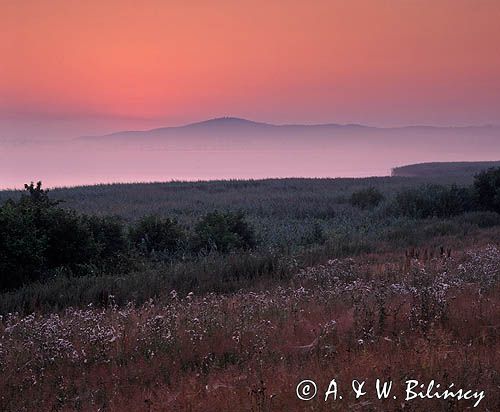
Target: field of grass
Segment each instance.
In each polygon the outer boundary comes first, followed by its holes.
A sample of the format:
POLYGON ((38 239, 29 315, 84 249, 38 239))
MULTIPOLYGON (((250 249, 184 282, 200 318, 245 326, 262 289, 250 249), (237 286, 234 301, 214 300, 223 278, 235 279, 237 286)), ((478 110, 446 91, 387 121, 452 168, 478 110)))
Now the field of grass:
POLYGON ((62 410, 206 411, 365 410, 383 411, 410 410, 470 410, 477 400, 405 399, 404 382, 410 378, 427 383, 434 380, 444 386, 453 382, 455 387, 485 392, 476 410, 493 411, 499 405, 500 365, 498 342, 500 251, 498 246, 486 245, 472 249, 431 256, 431 250, 414 250, 412 254, 379 254, 350 259, 333 260, 298 272, 286 283, 281 282, 261 290, 247 290, 229 294, 181 295, 173 291, 161 302, 151 300, 139 307, 133 305, 119 306, 111 300, 107 308, 68 309, 59 313, 23 316, 10 314, 0 320, 0 372, 4 378, 0 384, 0 409, 5 411, 62 410), (399 399, 378 400, 373 389, 362 399, 356 399, 350 389, 351 379, 366 380, 367 387, 374 388, 376 378, 394 381, 393 394, 399 399), (314 379, 320 389, 319 395, 310 402, 300 401, 295 394, 297 384, 304 379, 314 379), (324 393, 331 379, 336 379, 342 389, 343 399, 324 401, 324 393))
MULTIPOLYGON (((263 243, 272 247, 302 243, 308 237, 315 224, 321 226, 326 232, 339 234, 347 232, 352 233, 355 226, 362 231, 369 230, 368 226, 374 222, 373 213, 361 211, 349 205, 349 198, 353 192, 372 186, 389 198, 402 189, 430 183, 466 185, 472 183, 472 175, 458 178, 441 174, 437 176, 422 178, 405 178, 383 177, 356 179, 278 179, 243 181, 183 182, 134 184, 119 184, 55 189, 50 192, 52 198, 64 201, 63 206, 83 213, 102 215, 118 215, 130 223, 150 213, 174 218, 184 225, 192 225, 197 219, 208 211, 221 210, 243 211, 255 227, 263 243)), ((20 192, 0 191, 0 203, 6 199, 20 197, 20 192)))
MULTIPOLYGON (((312 410, 435 411, 470 410, 476 400, 404 400, 403 382, 414 379, 485 392, 476 410, 494 411, 499 404, 500 368, 499 338, 500 214, 479 210, 442 217, 415 217, 394 213, 394 200, 402 191, 428 184, 469 186, 473 176, 452 174, 417 178, 394 177, 362 179, 293 179, 252 181, 184 182, 93 186, 51 190, 51 198, 64 201, 63 207, 87 214, 121 216, 125 225, 132 225, 148 213, 176 219, 190 231, 207 211, 242 211, 258 237, 253 249, 162 259, 147 259, 131 253, 112 274, 96 267, 82 277, 60 272, 0 295, 0 411, 56 410, 61 411, 291 411, 312 410), (319 395, 309 403, 296 398, 296 386, 303 378, 317 381, 319 395), (374 187, 383 199, 369 208, 353 204, 351 194, 374 187), (373 388, 377 378, 394 381, 396 399, 377 400, 373 388), (337 379, 345 398, 324 402, 324 393, 331 379, 337 379), (356 400, 349 386, 352 379, 365 380, 372 390, 364 397, 356 400)), ((12 192, 0 192, 0 202, 20 195, 12 192)))
MULTIPOLYGON (((344 203, 352 193, 363 188, 374 187, 385 194, 393 194, 403 188, 412 187, 427 183, 464 185, 472 183, 474 173, 456 175, 442 172, 421 177, 323 178, 300 178, 253 180, 238 180, 150 183, 111 184, 65 188, 56 188, 51 191, 51 198, 64 201, 66 206, 85 213, 98 214, 117 214, 128 220, 134 220, 146 214, 155 213, 172 215, 186 221, 211 209, 240 209, 259 216, 312 217, 329 216, 336 203, 344 203)), ((10 198, 19 198, 21 191, 0 190, 0 203, 10 198)))
MULTIPOLYGON (((118 215, 129 225, 146 214, 176 218, 184 227, 192 229, 197 220, 206 213, 213 210, 244 211, 247 221, 255 228, 258 244, 252 251, 234 251, 228 255, 214 253, 194 259, 188 257, 171 261, 147 261, 132 259, 120 265, 128 269, 112 275, 97 269, 90 275, 77 277, 60 275, 27 285, 17 290, 0 293, 0 314, 15 311, 26 313, 36 310, 57 310, 67 306, 106 305, 110 294, 114 295, 118 303, 124 304, 130 300, 140 304, 151 298, 161 297, 173 289, 183 292, 228 292, 247 287, 261 280, 288 279, 299 269, 322 263, 331 259, 358 255, 364 253, 381 253, 404 250, 424 244, 429 247, 458 247, 467 239, 478 237, 495 238, 484 228, 500 226, 499 216, 491 213, 476 212, 448 218, 434 218, 421 219, 395 215, 388 210, 396 194, 403 190, 426 184, 445 184, 457 181, 445 175, 429 178, 297 179, 250 181, 186 182, 95 186, 57 189, 50 192, 51 198, 64 201, 61 206, 89 214, 118 215), (352 205, 350 199, 352 192, 375 187, 384 197, 380 204, 373 208, 361 209, 352 205)), ((20 193, 0 192, 4 200, 20 193)), ((468 180, 462 180, 457 183, 464 185, 468 180)))

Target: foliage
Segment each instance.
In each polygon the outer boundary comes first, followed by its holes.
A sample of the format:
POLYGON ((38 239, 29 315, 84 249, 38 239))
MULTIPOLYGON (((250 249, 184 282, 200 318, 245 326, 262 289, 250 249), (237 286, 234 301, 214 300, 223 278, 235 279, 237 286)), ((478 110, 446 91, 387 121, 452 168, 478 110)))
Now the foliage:
POLYGON ((328 239, 324 232, 323 228, 319 222, 313 222, 311 230, 306 233, 302 236, 302 245, 313 245, 317 244, 320 245, 325 243, 328 239))
POLYGON ((36 186, 26 184, 26 193, 17 202, 9 201, 0 207, 0 289, 14 288, 52 273, 57 269, 66 269, 75 274, 86 273, 87 268, 105 263, 107 259, 125 250, 124 238, 120 235, 121 227, 110 218, 102 218, 81 216, 74 211, 60 208, 58 202, 51 201, 39 182, 36 186))
POLYGON ((481 172, 475 177, 474 184, 474 188, 478 207, 482 210, 494 211, 495 212, 500 213, 500 167, 498 168, 492 168, 486 171, 481 172))
POLYGON ((445 218, 461 214, 473 209, 473 197, 470 188, 461 188, 455 185, 450 186, 432 185, 426 185, 416 188, 405 189, 396 195, 392 207, 393 212, 397 215, 407 216, 413 218, 425 218, 434 217, 445 218))
POLYGON ((383 194, 380 191, 373 187, 371 187, 364 189, 360 190, 353 193, 350 198, 350 204, 361 209, 371 209, 379 205, 384 198, 383 194))
POLYGON ((32 181, 29 185, 27 184, 24 185, 25 190, 25 194, 22 198, 22 200, 29 201, 35 204, 41 205, 42 204, 48 206, 48 205, 55 206, 60 202, 50 200, 48 194, 49 193, 48 189, 42 189, 42 182, 38 180, 36 187, 32 181))
MULTIPOLYGON (((374 186, 389 200, 387 207, 361 210, 347 202, 351 193, 364 189, 358 180, 222 182, 139 186, 146 192, 154 187, 164 207, 156 211, 155 197, 136 192, 135 206, 119 210, 113 202, 103 209, 85 209, 82 199, 77 212, 66 209, 50 198, 40 185, 28 185, 21 199, 6 201, 0 209, 0 288, 23 287, 0 293, 0 372, 10 378, 1 381, 1 410, 85 410, 95 408, 114 410, 190 407, 194 410, 297 410, 296 398, 278 396, 297 384, 297 371, 309 364, 309 375, 328 383, 332 361, 340 365, 339 381, 348 381, 361 370, 369 373, 364 378, 374 381, 378 370, 385 370, 388 376, 409 376, 423 364, 430 365, 421 378, 429 381, 446 368, 459 372, 452 380, 461 387, 473 387, 478 381, 490 383, 485 389, 494 396, 485 398, 481 406, 492 409, 498 402, 492 377, 499 366, 495 348, 500 252, 497 246, 480 247, 499 238, 500 215, 491 211, 477 211, 479 190, 448 186, 405 187, 416 181, 366 180, 364 184, 374 186), (123 257, 138 265, 117 277, 123 257), (168 260, 150 258, 159 251, 183 254, 168 260), (129 221, 115 217, 80 214, 86 212, 105 214, 118 210, 129 221), (243 204, 244 212, 206 213, 219 207, 238 209, 243 204), (475 249, 464 253, 459 252, 465 241, 475 249), (184 256, 188 250, 211 252, 184 256), (147 210, 158 215, 138 219, 147 210), (203 386, 201 391, 192 391, 192 384, 203 386), (146 257, 133 252, 139 247, 146 257)), ((100 187, 73 189, 94 207, 100 187)), ((112 198, 127 198, 130 186, 115 186, 112 198)), ((444 400, 434 399, 436 409, 451 407, 444 400)), ((318 400, 319 411, 332 405, 318 400)), ((401 408, 400 400, 388 406, 393 409, 401 408)))
POLYGON ((93 215, 92 216, 82 215, 82 219, 84 223, 89 229, 96 244, 99 258, 102 259, 113 258, 117 253, 124 254, 128 251, 128 241, 124 229, 122 219, 116 216, 106 216, 102 217, 93 215))
POLYGON ((138 250, 147 255, 158 254, 163 254, 170 255, 179 250, 186 237, 184 230, 175 220, 168 218, 163 218, 154 215, 150 215, 139 220, 135 225, 130 228, 129 235, 131 242, 138 250))
POLYGON ((245 220, 245 216, 243 212, 226 212, 224 213, 215 211, 205 215, 198 223, 195 227, 194 248, 198 250, 210 252, 215 251, 222 253, 226 253, 236 249, 250 249, 256 245, 255 233, 251 227, 245 220))
POLYGON ((36 278, 40 273, 45 261, 44 253, 46 248, 47 241, 47 237, 41 234, 34 226, 35 215, 33 209, 20 209, 19 205, 13 202, 6 202, 0 209, 0 289, 13 288, 36 278))
MULTIPOLYGON (((337 382, 351 382, 354 377, 370 382, 400 379, 402 383, 409 376, 427 384, 437 377, 442 388, 448 389, 451 382, 457 387, 484 391, 485 395, 477 410, 497 410, 500 402, 498 337, 500 254, 498 246, 476 246, 473 250, 432 256, 415 253, 411 256, 396 254, 333 260, 298 271, 290 281, 225 294, 211 293, 200 296, 196 293, 171 290, 161 299, 121 303, 108 294, 105 307, 70 307, 56 313, 10 313, 0 318, 0 375, 0 410, 7 412, 21 411, 90 410, 123 411, 162 410, 279 412, 304 410, 304 403, 295 396, 279 396, 291 391, 304 376, 313 378, 325 391, 332 378, 332 364, 337 382)), ((369 410, 472 410, 477 399, 448 399, 440 398, 407 400, 386 398, 382 406, 374 391, 367 391, 363 401, 369 410)), ((354 397, 325 401, 322 395, 308 402, 314 411, 352 410, 354 397)))
MULTIPOLYGON (((237 180, 198 182, 178 182, 139 184, 116 184, 54 189, 50 192, 51 199, 64 200, 62 207, 88 215, 117 215, 123 218, 124 224, 133 224, 147 215, 155 215, 176 220, 184 227, 193 229, 199 220, 213 210, 244 211, 246 221, 251 224, 259 241, 258 248, 286 249, 292 254, 309 243, 314 224, 319 224, 326 238, 336 234, 343 235, 360 232, 362 236, 373 236, 380 230, 385 218, 380 207, 364 211, 350 205, 349 200, 352 193, 372 187, 381 192, 389 204, 398 192, 429 182, 447 184, 456 181, 441 175, 431 179, 388 177, 366 178, 312 179, 291 178, 287 179, 237 180)), ((8 198, 18 199, 20 193, 12 191, 0 191, 0 203, 8 198)), ((457 181, 458 185, 472 183, 471 179, 457 181)))
POLYGON ((479 228, 491 228, 496 226, 500 226, 500 214, 492 212, 484 211, 476 211, 472 212, 468 212, 456 217, 455 219, 459 224, 464 225, 471 225, 475 226, 479 228))
MULTIPOLYGON (((12 289, 37 280, 44 282, 56 275, 103 276, 120 275, 120 282, 130 272, 155 265, 166 264, 155 268, 163 276, 173 276, 182 288, 217 289, 217 268, 207 267, 203 257, 207 254, 216 254, 220 268, 232 265, 235 274, 223 272, 228 285, 236 285, 241 278, 251 279, 270 272, 251 263, 245 272, 230 255, 237 253, 243 266, 247 260, 240 255, 248 249, 258 259, 266 260, 269 252, 284 259, 298 259, 301 264, 315 264, 328 258, 351 255, 378 250, 385 245, 406 247, 444 236, 467 236, 483 228, 498 226, 500 216, 495 212, 478 211, 477 192, 475 188, 437 185, 418 185, 419 179, 387 178, 367 179, 300 179, 204 182, 133 185, 107 185, 50 191, 50 196, 40 183, 27 185, 24 194, 11 194, 15 200, 4 201, 0 209, 0 266, 2 277, 0 288, 12 289), (380 207, 362 209, 378 193, 388 200, 380 207), (186 264, 186 274, 173 275, 185 270, 171 268, 186 264), (361 198, 357 206, 353 206, 350 199, 361 198), (209 212, 230 209, 241 212, 209 212), (109 216, 112 211, 120 216, 109 216)), ((106 287, 94 278, 96 294, 106 294, 106 287)))

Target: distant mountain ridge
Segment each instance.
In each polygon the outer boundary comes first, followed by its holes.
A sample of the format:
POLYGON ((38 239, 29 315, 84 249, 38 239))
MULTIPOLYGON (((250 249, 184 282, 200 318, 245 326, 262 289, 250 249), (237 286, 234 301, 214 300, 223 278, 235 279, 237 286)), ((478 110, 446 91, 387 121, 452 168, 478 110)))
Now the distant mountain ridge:
POLYGON ((87 137, 109 137, 139 135, 148 135, 169 134, 173 132, 186 132, 190 131, 197 132, 221 132, 253 131, 253 132, 294 130, 296 131, 318 129, 341 128, 371 128, 373 127, 354 124, 337 124, 333 123, 329 124, 274 124, 254 121, 246 119, 234 117, 220 117, 178 126, 169 126, 150 129, 146 130, 120 131, 108 134, 97 136, 84 136, 87 137))
POLYGON ((357 124, 322 123, 318 124, 276 124, 261 122, 235 117, 220 117, 178 126, 169 126, 143 130, 118 131, 113 133, 103 135, 91 136, 83 136, 87 138, 110 137, 124 136, 125 137, 144 135, 144 136, 153 135, 171 134, 173 132, 185 132, 189 131, 204 132, 221 132, 252 131, 256 132, 271 131, 293 131, 297 132, 306 131, 361 131, 384 132, 411 131, 464 131, 471 130, 492 131, 500 130, 500 127, 493 125, 465 126, 440 126, 416 125, 389 127, 380 127, 357 124))
MULTIPOLYGON (((354 124, 273 124, 232 117, 224 117, 178 126, 159 128, 143 131, 129 131, 85 138, 79 141, 89 146, 96 145, 100 151, 114 151, 126 148, 137 153, 142 150, 161 153, 171 157, 170 161, 187 157, 200 156, 201 161, 191 166, 189 170, 198 170, 206 159, 215 159, 223 153, 227 162, 238 171, 245 167, 249 170, 264 170, 270 168, 269 176, 277 176, 282 172, 272 171, 285 163, 290 168, 288 174, 327 176, 335 169, 349 170, 351 174, 369 167, 372 175, 389 173, 392 165, 442 161, 486 161, 500 159, 500 126, 486 126, 443 127, 435 126, 375 127, 354 124), (296 172, 302 168, 313 169, 318 166, 317 172, 296 172), (245 159, 237 162, 236 158, 245 159)), ((210 170, 216 170, 219 164, 210 166, 210 170)), ((152 162, 148 167, 156 167, 152 162)))

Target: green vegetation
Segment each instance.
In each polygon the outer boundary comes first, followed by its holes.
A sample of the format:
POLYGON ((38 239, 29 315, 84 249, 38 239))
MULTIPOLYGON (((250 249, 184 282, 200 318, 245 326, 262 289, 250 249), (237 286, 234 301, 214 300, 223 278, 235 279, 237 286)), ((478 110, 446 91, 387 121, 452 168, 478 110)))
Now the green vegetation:
POLYGON ((205 252, 218 251, 222 253, 226 253, 235 249, 252 249, 256 244, 255 235, 252 227, 246 222, 244 213, 229 213, 231 212, 221 213, 216 211, 207 214, 195 227, 195 248, 205 252))
POLYGON ((476 196, 476 200, 480 209, 500 213, 500 168, 496 169, 492 168, 477 175, 474 182, 474 189, 476 196))
POLYGON ((446 218, 473 211, 487 211, 500 213, 500 168, 492 168, 480 173, 475 177, 473 185, 469 187, 459 187, 455 185, 448 186, 436 185, 428 185, 404 190, 397 194, 393 203, 392 208, 393 213, 414 218, 424 218, 433 217, 446 218))
POLYGON ((172 290, 198 293, 235 290, 251 285, 292 277, 299 269, 340 257, 352 256, 367 252, 386 252, 426 244, 438 247, 452 236, 456 243, 499 225, 500 169, 492 169, 479 174, 470 186, 441 184, 439 179, 429 180, 389 178, 353 179, 302 179, 101 186, 47 191, 39 185, 27 185, 24 193, 7 193, 11 198, 0 206, 0 299, 0 313, 15 310, 23 312, 34 310, 107 303, 110 295, 121 304, 132 301, 140 304, 151 297, 167 294, 172 290), (127 199, 121 209, 117 205, 122 198, 127 199))
POLYGON ((7 201, 0 209, 0 289, 15 288, 35 280, 55 274, 63 270, 76 274, 87 274, 96 265, 109 268, 108 259, 115 259, 124 248, 123 239, 120 238, 122 227, 111 222, 110 218, 102 218, 81 216, 74 211, 60 208, 59 203, 49 199, 47 191, 43 190, 39 181, 35 187, 33 183, 26 185, 26 194, 17 201, 7 201))
POLYGON ((460 188, 454 185, 450 187, 437 185, 428 185, 405 190, 397 194, 391 206, 395 214, 419 219, 432 217, 445 218, 458 215, 475 209, 474 194, 470 188, 460 188))
POLYGON ((358 207, 362 209, 371 209, 377 206, 381 203, 384 198, 383 194, 379 191, 372 187, 368 187, 370 188, 360 190, 352 194, 350 198, 350 204, 353 206, 358 207))
POLYGON ((50 200, 47 191, 43 190, 39 181, 36 186, 26 184, 26 193, 17 201, 9 200, 0 209, 0 290, 14 289, 32 282, 46 280, 51 277, 94 275, 98 273, 112 275, 120 271, 125 273, 132 269, 134 261, 139 261, 141 256, 151 260, 178 259, 190 251, 194 260, 194 254, 217 252, 224 254, 240 249, 250 249, 256 245, 255 236, 243 213, 213 212, 209 213, 198 221, 191 236, 173 219, 156 216, 146 216, 126 229, 120 218, 83 215, 60 207, 60 202, 50 200))
POLYGON ((133 246, 139 251, 147 256, 151 256, 156 254, 165 255, 173 255, 181 249, 186 238, 186 234, 182 227, 178 224, 176 220, 151 215, 143 218, 130 228, 129 236, 133 246))

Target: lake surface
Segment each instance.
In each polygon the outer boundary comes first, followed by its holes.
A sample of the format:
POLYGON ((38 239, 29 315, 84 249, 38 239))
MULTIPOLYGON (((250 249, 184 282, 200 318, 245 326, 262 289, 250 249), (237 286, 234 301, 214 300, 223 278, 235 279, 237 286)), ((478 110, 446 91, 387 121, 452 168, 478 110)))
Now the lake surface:
POLYGON ((342 141, 322 138, 268 143, 262 139, 256 144, 218 142, 212 145, 202 144, 141 144, 126 142, 109 141, 105 143, 91 143, 79 140, 44 142, 0 142, 0 188, 22 188, 25 182, 41 180, 46 187, 84 185, 100 183, 165 181, 176 180, 249 179, 293 177, 358 177, 391 175, 391 168, 406 164, 433 161, 459 161, 500 160, 500 140, 490 140, 477 144, 441 144, 437 142, 407 141, 403 144, 399 141, 346 139, 342 141))

